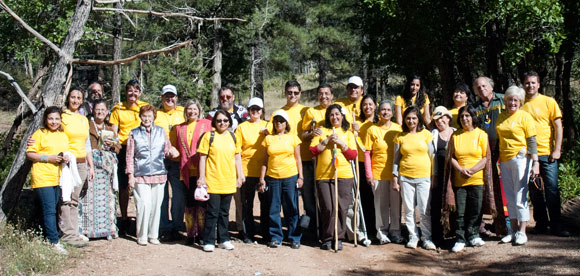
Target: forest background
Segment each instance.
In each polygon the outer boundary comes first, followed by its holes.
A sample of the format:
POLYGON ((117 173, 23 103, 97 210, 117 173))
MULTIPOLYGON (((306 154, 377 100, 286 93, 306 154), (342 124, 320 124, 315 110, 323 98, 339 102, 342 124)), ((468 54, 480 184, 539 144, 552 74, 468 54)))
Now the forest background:
MULTIPOLYGON (((161 87, 166 84, 176 84, 182 104, 187 99, 199 99, 206 109, 217 105, 217 89, 226 83, 233 86, 239 103, 244 105, 251 96, 282 95, 284 81, 296 78, 303 83, 303 100, 315 100, 315 87, 320 83, 331 83, 335 88, 335 94, 344 95, 345 80, 351 75, 360 75, 365 83, 365 93, 373 94, 377 99, 392 98, 402 90, 404 76, 414 74, 421 75, 433 105, 452 106, 451 96, 455 83, 462 81, 469 84, 481 74, 494 79, 496 92, 502 93, 510 85, 520 83, 519 75, 531 69, 540 74, 543 93, 555 97, 563 111, 565 138, 563 163, 560 167, 564 199, 578 196, 580 144, 577 140, 579 115, 580 72, 578 65, 580 34, 580 4, 573 0, 460 0, 456 1, 332 0, 311 1, 287 0, 205 0, 197 1, 175 0, 108 0, 86 1, 32 0, 0 0, 3 9, 0 13, 0 70, 12 76, 40 111, 49 102, 62 105, 66 85, 53 87, 48 84, 58 69, 70 77, 70 85, 85 88, 92 80, 103 83, 106 96, 112 104, 124 99, 123 86, 128 80, 137 79, 143 84, 143 100, 159 106, 161 87), (83 2, 91 6, 86 22, 77 27, 84 31, 71 55, 76 59, 65 67, 58 65, 61 55, 24 29, 6 10, 5 5, 39 33, 57 45, 64 45, 83 2), (146 53, 160 48, 164 52, 157 54, 146 53), (136 56, 125 62, 110 62, 136 56)), ((28 126, 34 127, 35 116, 16 93, 7 78, 0 78, 0 110, 1 114, 0 185, 24 179, 10 172, 13 163, 26 168, 26 161, 20 160, 17 155, 28 126)), ((0 197, 4 211, 13 205, 14 190, 3 187, 0 197)), ((267 102, 267 108, 276 108, 284 102, 267 102)))

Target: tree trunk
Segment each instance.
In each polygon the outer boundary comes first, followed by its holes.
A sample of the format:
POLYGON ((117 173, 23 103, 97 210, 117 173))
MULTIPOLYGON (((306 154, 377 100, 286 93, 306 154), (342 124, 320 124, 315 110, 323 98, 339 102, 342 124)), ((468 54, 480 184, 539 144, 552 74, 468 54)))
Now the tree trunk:
MULTIPOLYGON (((122 13, 115 13, 115 19, 113 33, 113 60, 121 59, 122 51, 122 13)), ((118 65, 113 65, 112 72, 111 92, 112 100, 111 98, 113 104, 120 102, 121 86, 121 64, 116 64, 118 65)), ((122 9, 121 0, 115 4, 115 8, 122 9)))
MULTIPOLYGON (((6 215, 10 215, 11 211, 18 201, 21 189, 31 168, 32 162, 26 159, 25 153, 27 146, 27 140, 40 126, 44 110, 49 106, 54 105, 56 99, 61 94, 67 77, 68 69, 68 60, 60 56, 54 66, 49 78, 44 86, 42 94, 43 104, 39 111, 36 113, 23 138, 16 156, 13 162, 9 173, 0 191, 0 220, 6 220, 6 215)), ((68 32, 61 46, 61 50, 69 56, 73 56, 76 44, 81 38, 88 18, 91 10, 92 1, 82 0, 78 0, 76 6, 75 12, 72 18, 68 32)))
POLYGON ((555 95, 554 97, 557 102, 561 104, 562 100, 562 73, 563 63, 562 58, 563 60, 563 55, 561 51, 560 51, 556 54, 555 59, 556 68, 555 75, 555 95))
POLYGON ((213 71, 214 71, 212 87, 211 104, 211 108, 218 106, 219 100, 218 92, 222 85, 221 73, 222 69, 222 51, 223 43, 222 38, 220 33, 221 31, 221 22, 216 20, 214 23, 214 50, 213 71))
POLYGON ((571 88, 570 83, 571 71, 577 46, 580 38, 578 34, 578 28, 580 24, 580 14, 579 16, 580 3, 574 0, 563 0, 564 8, 563 14, 564 18, 564 25, 566 37, 560 48, 563 57, 562 80, 563 115, 564 137, 568 138, 563 146, 565 150, 573 147, 576 141, 576 137, 577 127, 574 121, 574 109, 571 99, 571 88))

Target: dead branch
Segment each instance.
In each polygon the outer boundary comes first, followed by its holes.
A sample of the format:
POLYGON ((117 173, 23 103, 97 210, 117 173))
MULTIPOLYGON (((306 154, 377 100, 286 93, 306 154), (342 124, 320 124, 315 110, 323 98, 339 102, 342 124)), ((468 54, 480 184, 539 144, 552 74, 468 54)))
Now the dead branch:
POLYGON ((59 55, 67 60, 71 60, 72 58, 61 50, 59 47, 46 38, 31 27, 21 18, 15 13, 5 4, 3 0, 0 0, 0 7, 8 13, 24 28, 37 38, 47 45, 59 55))
POLYGON ((188 18, 193 20, 202 21, 234 21, 247 22, 245 19, 237 18, 213 17, 209 18, 194 16, 182 13, 165 12, 151 11, 142 10, 126 9, 109 8, 99 7, 93 7, 93 11, 111 11, 123 13, 131 13, 149 15, 154 15, 164 17, 181 17, 188 18))
POLYGON ((73 58, 72 63, 82 64, 103 65, 107 66, 121 64, 129 62, 144 56, 152 55, 167 52, 173 51, 180 48, 190 45, 194 40, 189 40, 182 43, 172 45, 161 49, 142 52, 135 55, 127 58, 109 61, 96 60, 74 59, 73 58))
POLYGON ((10 83, 15 89, 17 92, 26 103, 33 113, 37 113, 37 109, 36 108, 24 93, 21 89, 17 82, 15 81, 11 75, 5 72, 1 71, 0 70, 0 75, 2 75, 7 78, 10 83))

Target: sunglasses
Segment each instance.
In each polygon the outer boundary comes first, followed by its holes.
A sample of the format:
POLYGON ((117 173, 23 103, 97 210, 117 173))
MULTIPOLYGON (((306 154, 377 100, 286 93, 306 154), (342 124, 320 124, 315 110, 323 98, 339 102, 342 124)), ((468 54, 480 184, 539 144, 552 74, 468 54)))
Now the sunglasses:
POLYGON ((299 91, 286 91, 286 94, 290 96, 291 95, 297 96, 300 95, 301 92, 299 91))
POLYGON ((254 111, 258 111, 263 110, 261 108, 257 107, 253 107, 249 108, 249 111, 252 111, 250 112, 254 111))
POLYGON ((216 119, 216 123, 229 123, 229 120, 227 119, 216 119))
POLYGON ((219 97, 222 99, 228 99, 228 100, 233 98, 233 95, 223 95, 219 97))

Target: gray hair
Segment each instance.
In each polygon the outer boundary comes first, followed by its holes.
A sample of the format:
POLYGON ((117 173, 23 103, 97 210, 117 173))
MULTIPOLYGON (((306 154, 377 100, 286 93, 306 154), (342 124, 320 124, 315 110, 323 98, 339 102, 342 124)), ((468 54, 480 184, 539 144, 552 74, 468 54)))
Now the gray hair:
POLYGON ((473 81, 472 86, 473 91, 477 91, 476 89, 476 85, 477 81, 479 78, 483 78, 487 80, 487 81, 490 85, 493 91, 494 86, 494 82, 493 79, 490 78, 485 76, 481 76, 479 77, 478 77, 473 81))
POLYGON ((506 89, 504 96, 504 99, 507 99, 509 97, 516 97, 520 100, 521 104, 523 104, 525 100, 525 92, 523 88, 513 85, 506 89))
POLYGON ((394 113, 394 105, 393 101, 386 99, 384 100, 382 100, 379 102, 377 110, 381 108, 379 107, 384 104, 389 104, 391 108, 393 111, 394 113))
POLYGON ((188 107, 192 105, 196 105, 199 111, 199 117, 197 118, 198 120, 204 117, 203 114, 203 108, 199 102, 199 101, 191 99, 187 101, 184 107, 184 117, 186 122, 188 121, 187 110, 188 107))

